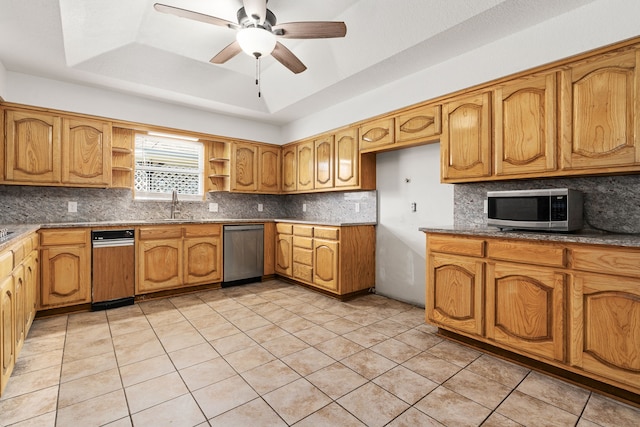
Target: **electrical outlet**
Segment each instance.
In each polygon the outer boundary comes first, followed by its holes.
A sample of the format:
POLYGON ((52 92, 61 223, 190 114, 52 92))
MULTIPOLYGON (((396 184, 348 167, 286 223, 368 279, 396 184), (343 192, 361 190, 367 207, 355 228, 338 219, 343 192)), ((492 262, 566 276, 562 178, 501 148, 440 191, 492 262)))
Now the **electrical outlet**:
POLYGON ((302 208, 303 212, 307 212, 307 204, 305 203, 303 203, 302 208))
POLYGON ((258 212, 263 212, 263 204, 261 203, 260 202, 257 206, 258 212))
POLYGON ((358 213, 360 212, 360 205, 359 203, 355 203, 355 212, 358 213))
POLYGON ((77 202, 73 201, 69 201, 68 204, 68 212, 71 213, 77 213, 77 202))
POLYGON ((209 204, 209 212, 218 212, 219 208, 218 203, 212 203, 214 202, 210 203, 209 204))

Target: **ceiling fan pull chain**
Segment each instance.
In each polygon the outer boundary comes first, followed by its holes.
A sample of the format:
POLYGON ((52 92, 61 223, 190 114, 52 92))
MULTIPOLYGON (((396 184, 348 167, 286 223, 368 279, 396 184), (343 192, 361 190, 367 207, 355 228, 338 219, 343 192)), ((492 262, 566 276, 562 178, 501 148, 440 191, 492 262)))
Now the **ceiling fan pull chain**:
POLYGON ((261 96, 260 79, 260 56, 258 55, 256 55, 256 83, 258 90, 258 98, 262 97, 261 96))

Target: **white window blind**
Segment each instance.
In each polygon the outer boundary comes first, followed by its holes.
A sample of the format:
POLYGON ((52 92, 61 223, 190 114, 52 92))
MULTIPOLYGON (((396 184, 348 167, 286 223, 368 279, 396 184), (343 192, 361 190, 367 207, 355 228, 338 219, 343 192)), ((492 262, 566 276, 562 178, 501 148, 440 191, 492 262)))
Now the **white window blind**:
POLYGON ((173 191, 177 190, 182 199, 202 199, 203 193, 204 159, 204 147, 202 143, 180 139, 179 137, 173 138, 143 134, 137 134, 135 141, 135 173, 134 186, 136 199, 169 199, 173 191))

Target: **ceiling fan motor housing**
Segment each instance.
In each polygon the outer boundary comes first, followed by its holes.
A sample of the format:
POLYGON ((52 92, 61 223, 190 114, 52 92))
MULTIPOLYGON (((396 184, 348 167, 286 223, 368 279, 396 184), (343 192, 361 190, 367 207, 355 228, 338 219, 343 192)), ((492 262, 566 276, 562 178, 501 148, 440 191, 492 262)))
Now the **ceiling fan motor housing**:
POLYGON ((266 11, 266 17, 265 21, 261 24, 256 24, 256 21, 250 18, 247 14, 244 7, 242 7, 237 11, 237 16, 238 24, 243 28, 258 27, 266 30, 272 33, 272 28, 276 23, 276 17, 273 12, 268 9, 266 11))

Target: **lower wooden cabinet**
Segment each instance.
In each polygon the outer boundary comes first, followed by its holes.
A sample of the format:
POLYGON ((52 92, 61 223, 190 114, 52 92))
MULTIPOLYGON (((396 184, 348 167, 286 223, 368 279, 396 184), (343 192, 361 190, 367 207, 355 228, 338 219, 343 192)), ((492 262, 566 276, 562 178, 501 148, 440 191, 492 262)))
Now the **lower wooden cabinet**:
POLYGON ((640 288, 637 278, 581 273, 574 275, 570 298, 570 347, 569 362, 574 366, 603 378, 609 378, 640 390, 640 288))
POLYGON ((516 264, 489 262, 487 267, 486 308, 486 337, 490 340, 550 359, 562 361, 564 356, 564 297, 565 275, 548 269, 527 267, 516 264))
POLYGON ((91 302, 91 254, 90 229, 82 228, 72 229, 46 229, 40 231, 42 268, 41 275, 41 287, 39 309, 47 309, 87 303, 91 302))
POLYGON ((215 224, 178 226, 174 225, 141 227, 137 231, 137 265, 136 294, 141 294, 195 285, 222 282, 222 258, 221 225, 215 224))
POLYGON ((283 223, 276 223, 276 273, 302 283, 336 295, 345 295, 375 287, 375 229, 374 225, 333 227, 317 225, 306 225, 283 223))
POLYGON ((27 336, 35 315, 36 298, 38 282, 37 255, 37 235, 34 233, 0 252, 0 396, 1 396, 12 372, 18 356, 27 336))
POLYGON ((616 248, 598 245, 462 236, 427 232, 427 265, 426 320, 443 329, 597 380, 634 393, 640 392, 640 248, 616 248))
POLYGON ((484 262, 472 259, 466 259, 433 253, 429 255, 427 272, 430 284, 427 288, 426 301, 427 320, 475 335, 481 336, 483 332, 484 304, 483 290, 484 286, 484 262))
POLYGON ((16 319, 15 302, 15 296, 13 276, 9 276, 0 280, 0 342, 0 395, 1 395, 12 372, 15 365, 16 356, 15 339, 15 323, 16 319))

